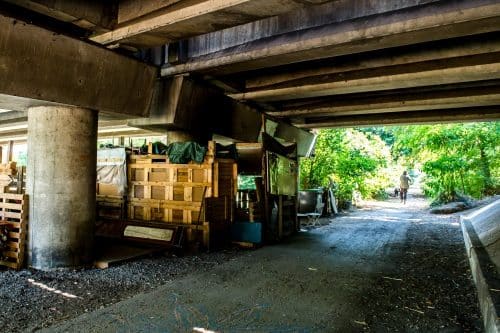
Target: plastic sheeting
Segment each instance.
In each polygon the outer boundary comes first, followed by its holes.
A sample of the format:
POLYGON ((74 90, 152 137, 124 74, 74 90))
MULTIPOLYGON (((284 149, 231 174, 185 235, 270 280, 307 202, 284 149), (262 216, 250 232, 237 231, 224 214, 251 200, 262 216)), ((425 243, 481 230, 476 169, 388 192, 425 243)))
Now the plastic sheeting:
POLYGON ((166 152, 168 156, 171 163, 178 164, 185 164, 191 161, 198 163, 202 163, 205 155, 208 149, 204 147, 195 142, 179 142, 168 145, 166 152))
POLYGON ((125 195, 127 188, 126 156, 125 148, 114 148, 110 149, 101 149, 97 151, 97 183, 113 185, 117 186, 118 190, 121 195, 125 195))

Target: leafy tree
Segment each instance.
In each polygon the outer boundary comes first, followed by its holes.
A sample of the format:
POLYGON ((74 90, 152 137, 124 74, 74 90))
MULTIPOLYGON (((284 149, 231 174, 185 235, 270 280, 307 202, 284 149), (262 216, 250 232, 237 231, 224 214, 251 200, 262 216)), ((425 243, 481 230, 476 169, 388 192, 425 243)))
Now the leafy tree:
POLYGON ((301 188, 313 188, 327 186, 332 179, 337 185, 337 196, 343 200, 351 200, 353 191, 359 191, 364 197, 370 197, 382 193, 381 189, 386 188, 389 177, 384 173, 386 165, 391 159, 389 149, 376 133, 364 133, 358 130, 350 129, 331 129, 319 131, 314 158, 301 160, 301 188))
POLYGON ((443 125, 408 126, 396 128, 394 132, 397 139, 393 148, 393 152, 400 161, 408 165, 422 164, 426 176, 424 180, 424 193, 440 202, 447 202, 455 200, 462 194, 478 197, 497 193, 499 188, 499 149, 497 144, 500 138, 500 128, 498 122, 484 123, 443 125))
POLYGON ((301 160, 301 188, 310 188, 327 186, 332 179, 338 184, 337 196, 345 200, 350 200, 353 191, 359 191, 364 197, 374 197, 385 194, 385 188, 398 185, 402 169, 420 169, 425 173, 422 180, 424 193, 438 202, 446 202, 455 200, 464 194, 477 197, 499 193, 500 185, 500 123, 496 122, 482 123, 408 126, 333 130, 321 130, 318 135, 314 158, 301 160))

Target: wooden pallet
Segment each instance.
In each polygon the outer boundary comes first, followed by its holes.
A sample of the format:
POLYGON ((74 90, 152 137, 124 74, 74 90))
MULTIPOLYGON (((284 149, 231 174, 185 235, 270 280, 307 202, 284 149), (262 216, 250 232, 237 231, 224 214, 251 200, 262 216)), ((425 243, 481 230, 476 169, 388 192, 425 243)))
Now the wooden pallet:
POLYGON ((129 190, 128 217, 132 219, 190 223, 200 221, 201 203, 205 197, 211 197, 213 192, 213 171, 211 165, 183 165, 162 163, 144 165, 134 164, 129 165, 129 190))
POLYGON ((128 220, 172 223, 186 226, 188 242, 200 239, 207 248, 210 239, 209 235, 210 229, 207 222, 205 211, 205 199, 223 195, 230 198, 234 196, 237 173, 235 161, 231 159, 224 160, 214 159, 215 153, 215 143, 210 141, 208 151, 202 164, 191 163, 185 164, 173 164, 169 162, 168 157, 161 155, 132 155, 129 160, 128 171, 129 188, 127 210, 128 220))
POLYGON ((97 216, 97 220, 105 219, 118 220, 124 219, 126 216, 126 208, 125 197, 121 196, 115 196, 97 195, 96 198, 97 216))
POLYGON ((28 212, 28 199, 27 195, 21 194, 0 193, 0 222, 9 226, 9 240, 8 245, 9 249, 2 254, 3 260, 0 260, 0 265, 15 269, 19 269, 23 267, 25 254, 25 245, 27 232, 28 212))

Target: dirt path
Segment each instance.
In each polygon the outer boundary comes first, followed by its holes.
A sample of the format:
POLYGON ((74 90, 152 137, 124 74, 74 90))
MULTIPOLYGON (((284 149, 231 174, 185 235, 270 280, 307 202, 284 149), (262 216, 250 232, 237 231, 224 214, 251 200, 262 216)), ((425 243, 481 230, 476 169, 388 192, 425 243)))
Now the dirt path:
POLYGON ((301 233, 284 243, 233 256, 226 261, 209 269, 173 279, 160 288, 51 327, 47 332, 79 331, 90 332, 142 331, 147 332, 191 332, 195 327, 227 332, 480 332, 479 312, 456 216, 437 216, 426 213, 424 201, 413 198, 405 207, 397 201, 371 204, 346 216, 335 218, 331 223, 320 228, 301 233))

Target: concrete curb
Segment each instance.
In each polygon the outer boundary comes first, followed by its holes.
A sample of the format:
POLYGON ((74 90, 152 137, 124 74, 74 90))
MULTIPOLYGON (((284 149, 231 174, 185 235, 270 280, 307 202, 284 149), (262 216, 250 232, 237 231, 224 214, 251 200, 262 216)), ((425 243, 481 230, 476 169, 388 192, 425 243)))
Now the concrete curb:
POLYGON ((477 290, 485 331, 495 333, 500 332, 500 320, 499 316, 500 304, 500 280, 498 272, 495 265, 492 261, 475 230, 472 224, 475 218, 493 206, 489 205, 468 216, 461 216, 460 219, 466 250, 468 256, 473 277, 477 290))

